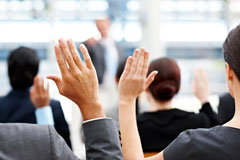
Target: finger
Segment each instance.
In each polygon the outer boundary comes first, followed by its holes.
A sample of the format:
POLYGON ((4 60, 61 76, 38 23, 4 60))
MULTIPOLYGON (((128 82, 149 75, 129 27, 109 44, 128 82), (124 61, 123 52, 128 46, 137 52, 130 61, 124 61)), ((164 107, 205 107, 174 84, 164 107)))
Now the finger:
POLYGON ((72 56, 72 55, 69 49, 67 44, 64 39, 60 38, 62 39, 59 39, 59 45, 64 56, 67 62, 67 63, 69 66, 71 70, 70 71, 78 70, 77 69, 77 68, 72 56))
POLYGON ((149 53, 150 52, 146 51, 144 53, 144 61, 142 73, 143 76, 146 77, 148 71, 149 63, 149 53))
POLYGON ((67 65, 65 61, 64 57, 60 48, 58 45, 55 45, 54 50, 55 48, 55 53, 58 65, 60 69, 61 73, 61 75, 63 75, 67 73, 68 71, 67 65))
POLYGON ((44 87, 44 92, 45 94, 49 94, 49 82, 47 81, 45 86, 44 87))
POLYGON ((87 49, 85 46, 86 45, 81 44, 79 47, 84 58, 84 60, 86 64, 87 68, 92 69, 94 69, 94 66, 93 65, 90 57, 87 49))
POLYGON ((151 72, 151 73, 147 78, 145 82, 145 89, 147 89, 153 81, 155 77, 158 73, 157 71, 155 71, 151 72))
POLYGON ((53 80, 55 83, 59 91, 59 88, 60 90, 62 80, 59 76, 55 75, 50 75, 46 77, 48 78, 47 79, 53 80))
POLYGON ((30 99, 33 99, 34 91, 35 89, 32 87, 30 90, 30 99))
POLYGON ((81 70, 81 68, 85 67, 84 66, 79 54, 76 48, 72 39, 70 39, 67 41, 68 47, 72 55, 74 61, 78 68, 81 70))
POLYGON ((38 82, 39 86, 39 93, 42 94, 44 93, 44 82, 43 77, 39 77, 39 84, 38 82))
POLYGON ((140 49, 138 60, 137 63, 136 73, 137 75, 141 75, 143 69, 144 61, 144 55, 145 49, 143 48, 140 49))
POLYGON ((39 95, 40 89, 40 87, 39 82, 40 84, 39 80, 39 76, 36 76, 34 79, 34 86, 35 90, 39 95))
POLYGON ((125 77, 129 74, 131 66, 132 61, 132 57, 130 56, 129 56, 126 62, 124 70, 122 76, 125 77))
POLYGON ((136 71, 138 57, 139 51, 138 49, 135 49, 133 56, 132 62, 130 70, 130 74, 134 74, 136 71))

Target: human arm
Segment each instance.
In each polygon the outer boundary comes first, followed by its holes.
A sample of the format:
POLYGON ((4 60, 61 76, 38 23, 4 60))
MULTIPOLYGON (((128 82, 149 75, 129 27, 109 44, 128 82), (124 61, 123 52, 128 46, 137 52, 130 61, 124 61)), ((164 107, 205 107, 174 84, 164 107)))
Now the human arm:
POLYGON ((68 40, 67 44, 63 39, 59 39, 59 45, 55 45, 55 52, 57 60, 61 73, 61 77, 54 75, 48 76, 48 78, 53 80, 56 84, 60 93, 61 94, 76 103, 81 111, 84 121, 95 118, 105 117, 99 98, 98 93, 98 83, 95 69, 91 61, 91 59, 84 45, 80 45, 80 49, 85 61, 86 65, 84 65, 77 50, 76 49, 72 40, 68 40))
MULTIPOLYGON (((122 147, 123 155, 125 160, 140 160, 144 159, 143 151, 141 146, 141 142, 137 128, 135 109, 136 105, 135 105, 137 97, 145 90, 146 90, 153 80, 157 73, 156 71, 152 72, 146 79, 148 69, 148 65, 149 53, 143 49, 139 50, 135 50, 133 57, 129 57, 126 63, 125 68, 119 82, 118 90, 119 96, 119 115, 120 127, 122 142, 122 147)), ((163 160, 163 154, 162 152, 157 155, 146 159, 156 160, 154 159, 163 160)))
POLYGON ((210 91, 208 79, 206 72, 204 70, 197 68, 199 69, 195 69, 194 74, 194 78, 192 84, 192 91, 194 94, 198 99, 202 105, 208 102, 210 91))
POLYGON ((215 126, 219 124, 219 121, 216 113, 214 112, 208 99, 209 99, 210 89, 208 80, 207 75, 205 71, 201 69, 196 69, 194 73, 194 79, 192 85, 192 90, 194 94, 198 99, 201 103, 202 106, 200 110, 199 116, 203 117, 208 125, 208 126, 205 127, 210 127, 215 126))
POLYGON ((48 84, 47 87, 44 87, 44 82, 43 78, 37 75, 34 79, 34 83, 33 86, 30 91, 30 98, 35 107, 36 108, 35 113, 37 124, 43 124, 54 125, 54 123, 52 111, 51 107, 49 105, 50 101, 49 92, 48 84))
POLYGON ((59 39, 59 45, 55 45, 55 51, 57 60, 61 73, 61 77, 54 75, 48 76, 48 78, 53 80, 56 84, 60 93, 61 94, 75 102, 78 106, 82 114, 83 119, 85 122, 83 125, 84 132, 86 136, 86 150, 88 159, 97 158, 93 155, 100 155, 103 157, 113 157, 110 159, 121 159, 122 155, 121 151, 120 142, 116 129, 106 118, 99 100, 98 91, 98 83, 95 69, 93 65, 87 50, 84 45, 80 45, 80 49, 85 61, 86 65, 84 65, 76 49, 72 40, 68 40, 67 43, 62 39, 59 39), (101 122, 95 119, 102 119, 101 121, 105 125, 97 125, 101 122), (109 134, 109 137, 105 136, 109 134), (93 141, 96 143, 91 143, 93 141))

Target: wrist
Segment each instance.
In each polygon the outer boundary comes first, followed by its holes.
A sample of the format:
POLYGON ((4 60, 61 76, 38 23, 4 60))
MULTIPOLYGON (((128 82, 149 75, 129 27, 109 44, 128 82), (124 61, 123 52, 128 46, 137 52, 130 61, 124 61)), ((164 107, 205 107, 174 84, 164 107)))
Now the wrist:
POLYGON ((119 105, 121 103, 125 104, 125 103, 129 104, 130 103, 131 104, 136 102, 137 97, 135 98, 128 96, 119 96, 119 105))
POLYGON ((202 98, 204 99, 199 99, 202 105, 208 102, 209 102, 208 98, 202 98))
POLYGON ((35 105, 34 103, 35 108, 38 109, 48 106, 50 106, 50 104, 48 103, 44 104, 38 105, 37 104, 35 105))
POLYGON ((91 101, 87 103, 77 103, 78 106, 82 114, 83 119, 84 121, 98 118, 102 118, 106 117, 103 109, 101 105, 99 100, 95 101, 91 101))

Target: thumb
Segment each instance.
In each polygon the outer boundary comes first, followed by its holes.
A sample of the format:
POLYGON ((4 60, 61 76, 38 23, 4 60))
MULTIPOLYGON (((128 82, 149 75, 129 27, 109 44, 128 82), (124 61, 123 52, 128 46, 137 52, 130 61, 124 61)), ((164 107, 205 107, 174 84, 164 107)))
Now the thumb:
POLYGON ((151 72, 151 73, 147 78, 145 84, 145 89, 147 89, 153 81, 155 77, 158 73, 158 71, 155 71, 151 72))
POLYGON ((47 75, 47 79, 53 80, 55 83, 58 89, 60 89, 61 84, 62 80, 59 76, 55 75, 49 75, 48 77, 47 75))

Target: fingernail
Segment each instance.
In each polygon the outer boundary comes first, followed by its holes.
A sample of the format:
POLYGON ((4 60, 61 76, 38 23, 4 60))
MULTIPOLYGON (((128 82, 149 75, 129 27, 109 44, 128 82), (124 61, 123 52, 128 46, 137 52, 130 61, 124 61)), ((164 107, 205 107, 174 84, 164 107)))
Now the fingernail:
POLYGON ((61 43, 63 43, 64 39, 63 41, 63 38, 60 38, 59 41, 61 43))

